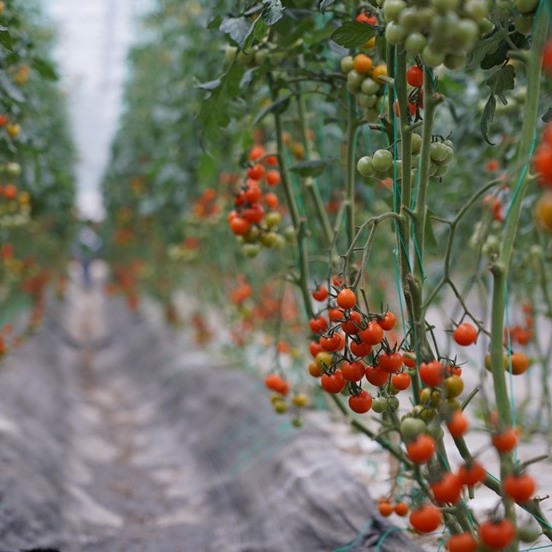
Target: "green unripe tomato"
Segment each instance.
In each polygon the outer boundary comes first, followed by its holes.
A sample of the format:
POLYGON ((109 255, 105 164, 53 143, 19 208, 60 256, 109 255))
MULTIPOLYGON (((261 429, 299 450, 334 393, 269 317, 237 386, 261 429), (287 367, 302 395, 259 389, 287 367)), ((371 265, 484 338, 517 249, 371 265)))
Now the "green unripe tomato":
POLYGON ((497 236, 493 235, 489 235, 486 239, 482 247, 483 254, 490 258, 492 258, 499 254, 500 250, 500 241, 497 236))
POLYGON ((443 143, 439 142, 432 142, 430 146, 429 152, 431 160, 437 163, 443 163, 448 156, 447 147, 443 143))
POLYGON ((540 0, 515 0, 515 5, 517 10, 522 14, 528 14, 534 12, 537 8, 540 0))
POLYGON ((453 54, 447 54, 445 57, 444 64, 447 69, 452 70, 458 70, 465 66, 466 60, 466 55, 463 53, 457 55, 453 54))
POLYGON ((427 45, 423 50, 421 55, 423 63, 429 67, 434 68, 440 65, 444 62, 445 56, 444 52, 436 53, 427 45))
POLYGON ((236 57, 238 52, 238 48, 234 46, 230 45, 227 45, 224 52, 225 60, 229 63, 233 62, 236 57))
POLYGON ((406 8, 407 4, 402 0, 385 0, 383 7, 384 16, 386 21, 391 22, 398 22, 402 10, 406 8))
POLYGON ((10 176, 15 177, 19 176, 21 173, 21 166, 19 163, 15 162, 7 162, 4 167, 4 171, 10 176))
POLYGON ((446 175, 449 169, 449 166, 446 164, 442 164, 440 165, 439 165, 434 175, 436 177, 441 178, 446 175))
POLYGON ((376 103, 376 108, 371 108, 365 109, 363 113, 366 120, 370 122, 374 122, 378 120, 379 114, 379 108, 376 103))
POLYGON ((268 248, 272 248, 276 247, 279 243, 279 238, 277 233, 275 232, 267 232, 260 235, 260 243, 261 241, 262 245, 268 248))
POLYGON ((431 22, 431 40, 430 44, 435 44, 434 48, 435 52, 448 51, 451 46, 449 42, 459 24, 459 19, 456 12, 449 12, 443 15, 438 15, 434 16, 431 22))
POLYGON ((542 532, 537 524, 531 521, 530 521, 518 527, 518 536, 521 541, 525 543, 531 543, 535 541, 542 533, 542 532))
POLYGON ((360 89, 361 89, 361 92, 367 95, 372 95, 377 94, 380 88, 380 85, 372 79, 370 78, 365 78, 362 82, 360 89))
POLYGON ((268 213, 267 213, 264 219, 265 224, 268 228, 272 228, 276 227, 280 225, 282 221, 282 214, 276 211, 272 211, 268 213))
POLYGON ((383 397, 378 397, 373 400, 372 406, 372 410, 376 413, 382 413, 386 411, 388 407, 387 399, 383 397))
POLYGON ((260 253, 261 249, 260 245, 252 243, 244 243, 242 246, 242 251, 246 257, 250 258, 254 258, 260 253))
POLYGON ((412 132, 411 141, 411 152, 413 155, 417 155, 421 150, 422 144, 422 138, 419 134, 413 133, 412 132))
POLYGON ((260 232, 258 228, 256 227, 251 227, 247 233, 242 237, 244 242, 247 243, 255 243, 258 241, 260 232))
POLYGON ((371 177, 374 173, 374 169, 371 156, 364 156, 359 159, 357 163, 357 169, 360 174, 364 177, 371 177))
POLYGON ((390 170, 393 166, 393 156, 390 151, 381 149, 375 152, 372 158, 372 163, 375 170, 380 173, 384 173, 390 170))
POLYGON ((265 48, 260 48, 262 49, 257 50, 254 55, 254 59, 255 65, 259 66, 263 64, 263 63, 267 61, 270 55, 269 51, 265 48))
POLYGON ((254 62, 254 56, 252 53, 248 53, 241 51, 239 51, 236 58, 237 62, 243 65, 248 66, 252 65, 254 62))
POLYGON ((515 29, 520 33, 526 35, 530 34, 532 30, 533 16, 529 15, 519 15, 514 19, 515 29))
POLYGON ((415 32, 408 35, 405 41, 405 48, 408 53, 414 56, 420 54, 423 50, 427 44, 427 40, 424 35, 419 32, 415 32))
POLYGON ((296 417, 292 419, 291 424, 292 422, 293 427, 298 428, 302 427, 303 423, 301 418, 296 417))
POLYGON ((422 419, 409 416, 404 418, 401 422, 400 427, 400 431, 403 442, 410 442, 415 440, 418 436, 426 431, 427 427, 426 423, 422 419))
POLYGON ((471 49, 475 43, 479 35, 479 28, 478 24, 470 19, 466 19, 464 18, 459 21, 457 25, 453 29, 451 35, 451 43, 452 51, 456 53, 460 50, 465 51, 471 49))
POLYGON ((422 26, 422 22, 419 14, 419 10, 412 7, 408 7, 401 12, 399 19, 399 24, 405 31, 408 34, 416 32, 420 30, 422 26))
POLYGON ((289 226, 284 229, 283 234, 283 235, 285 239, 288 243, 292 243, 295 239, 296 234, 295 230, 293 226, 289 226))
POLYGON ((358 103, 360 107, 366 108, 370 108, 375 106, 377 102, 377 96, 375 95, 368 95, 361 92, 357 96, 358 103))
POLYGON ((288 407, 285 401, 280 399, 276 399, 278 400, 274 400, 272 404, 273 404, 274 411, 279 414, 283 414, 287 412, 288 408, 288 407))
POLYGON ((484 37, 488 35, 494 31, 495 27, 494 23, 489 19, 487 18, 483 18, 479 23, 479 32, 482 37, 484 37))
POLYGON ((444 436, 444 432, 438 420, 435 420, 428 424, 427 433, 430 435, 437 441, 441 440, 444 436))
POLYGON ((489 11, 488 2, 485 0, 467 0, 464 6, 464 12, 471 18, 478 23, 484 18, 488 15, 489 11))
POLYGON ((390 411, 396 411, 399 407, 400 403, 398 398, 392 396, 387 399, 388 409, 390 411))
POLYGON ((353 70, 350 70, 347 75, 347 88, 351 93, 356 94, 360 89, 362 83, 365 77, 359 73, 353 70))
POLYGON ((406 36, 406 31, 402 26, 392 21, 387 24, 385 32, 385 37, 388 43, 395 45, 403 42, 406 36))
POLYGON ((349 55, 342 58, 340 62, 340 67, 342 72, 347 74, 348 73, 353 70, 354 65, 353 64, 353 57, 349 55))
POLYGON ((454 11, 458 8, 459 0, 431 0, 431 6, 435 8, 438 12, 443 13, 454 11))
POLYGON ((435 176, 438 170, 440 165, 434 162, 430 162, 429 173, 430 176, 435 176))
POLYGON ((450 147, 452 151, 454 146, 454 145, 452 141, 449 139, 446 140, 442 142, 445 146, 450 147))
POLYGON ((431 25, 434 18, 437 14, 435 9, 430 6, 424 6, 419 9, 419 15, 423 30, 424 29, 430 29, 431 25))
POLYGON ((420 396, 420 401, 421 405, 425 406, 429 406, 436 407, 440 404, 441 400, 441 390, 436 388, 432 388, 426 387, 421 391, 420 396))

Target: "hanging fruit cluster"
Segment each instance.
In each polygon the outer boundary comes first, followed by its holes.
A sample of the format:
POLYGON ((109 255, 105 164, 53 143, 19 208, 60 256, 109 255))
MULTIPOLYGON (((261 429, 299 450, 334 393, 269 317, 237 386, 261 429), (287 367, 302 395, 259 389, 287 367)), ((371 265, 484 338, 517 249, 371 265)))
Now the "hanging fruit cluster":
POLYGON ((535 217, 539 225, 547 231, 552 232, 552 123, 548 123, 544 128, 540 143, 535 152, 533 158, 533 167, 538 176, 539 184, 547 189, 538 200, 535 206, 535 217))
POLYGON ((263 247, 268 249, 283 246, 287 242, 282 231, 283 216, 279 206, 279 199, 276 193, 263 187, 273 188, 277 187, 281 181, 277 157, 273 155, 267 155, 264 146, 258 143, 251 148, 248 154, 249 165, 243 182, 234 191, 234 209, 228 214, 228 221, 230 229, 239 239, 242 244, 242 251, 248 257, 256 257, 263 247))

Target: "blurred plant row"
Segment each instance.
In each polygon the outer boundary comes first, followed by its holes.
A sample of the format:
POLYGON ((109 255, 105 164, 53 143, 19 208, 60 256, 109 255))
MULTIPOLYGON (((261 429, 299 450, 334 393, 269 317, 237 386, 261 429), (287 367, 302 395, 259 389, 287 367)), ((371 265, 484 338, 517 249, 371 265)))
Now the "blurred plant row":
POLYGON ((57 84, 58 74, 50 56, 54 41, 53 30, 35 3, 21 0, 0 2, 0 290, 0 349, 2 353, 17 345, 39 323, 42 316, 46 289, 51 284, 56 293, 63 293, 67 256, 70 247, 75 215, 73 208, 75 190, 73 170, 74 151, 68 130, 63 96, 57 84))
POLYGON ((114 269, 109 291, 124 294, 133 309, 146 292, 163 302, 168 322, 193 328, 197 339, 233 352, 241 347, 243 364, 264 375, 274 409, 300 426, 303 408, 325 397, 355 429, 374 439, 394 456, 399 467, 380 511, 410 516, 410 528, 426 534, 446 526, 442 541, 452 550, 518 550, 520 541, 534 542, 541 533, 552 538, 552 528, 542 512, 535 482, 525 469, 537 459, 518 457, 519 439, 550 445, 552 412, 549 382, 551 297, 550 280, 552 205, 547 187, 552 183, 551 95, 552 45, 549 41, 550 6, 545 1, 517 0, 383 0, 372 3, 306 0, 196 3, 161 0, 144 23, 144 40, 133 49, 123 117, 104 184, 113 243, 107 255, 114 269), (497 503, 490 511, 476 512, 472 501, 479 484, 495 493, 497 503), (500 468, 495 471, 480 458, 491 450, 500 468))

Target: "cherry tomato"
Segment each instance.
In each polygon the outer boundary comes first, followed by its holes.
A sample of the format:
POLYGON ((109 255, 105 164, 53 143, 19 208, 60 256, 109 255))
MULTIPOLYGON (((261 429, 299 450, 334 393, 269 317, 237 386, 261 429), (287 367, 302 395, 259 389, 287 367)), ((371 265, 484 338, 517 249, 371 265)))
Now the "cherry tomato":
POLYGON ((399 502, 395 504, 394 510, 396 514, 402 517, 406 516, 408 514, 409 510, 409 505, 404 502, 399 502))
POLYGON ((505 494, 520 504, 526 502, 533 496, 536 489, 536 484, 534 479, 530 476, 526 474, 522 474, 518 475, 514 474, 510 474, 503 479, 503 489, 505 494))
POLYGON ((371 345, 375 345, 380 343, 383 339, 384 335, 384 331, 378 323, 372 321, 368 323, 367 327, 359 332, 359 336, 362 341, 371 345))
POLYGON ((477 541, 473 535, 469 532, 466 532, 451 536, 447 542, 447 547, 449 552, 476 552, 477 548, 477 541))
POLYGON ((409 374, 405 372, 401 372, 403 373, 395 374, 391 379, 391 383, 396 389, 400 391, 405 390, 410 386, 411 382, 411 378, 409 374))
POLYGON ((477 461, 474 460, 459 467, 458 477, 462 484, 468 486, 474 486, 481 482, 485 480, 486 475, 486 471, 484 467, 477 461))
POLYGON ((346 382, 341 371, 337 370, 332 374, 324 374, 321 378, 321 385, 324 390, 329 393, 334 394, 338 394, 345 388, 346 382))
POLYGON ((443 379, 443 367, 440 361, 436 360, 426 363, 422 363, 419 370, 420 380, 421 378, 422 382, 431 387, 437 387, 442 383, 443 379))
POLYGON ((517 445, 518 438, 515 430, 511 427, 500 433, 497 433, 492 436, 492 442, 495 447, 499 452, 504 453, 512 451, 517 445))
POLYGON ((364 390, 359 393, 360 394, 350 396, 348 402, 350 408, 356 413, 362 414, 367 412, 371 409, 372 403, 372 396, 368 392, 364 390))
POLYGON ((427 504, 414 511, 410 514, 409 520, 413 528, 419 532, 424 533, 429 533, 434 531, 442 524, 442 515, 439 509, 430 504, 427 504))
POLYGON ((353 290, 347 288, 340 291, 338 295, 336 300, 339 307, 343 309, 350 309, 354 307, 357 301, 356 296, 353 290))
POLYGON ((364 357, 371 353, 372 347, 369 343, 362 342, 351 341, 349 347, 352 354, 358 357, 364 357))
POLYGON ((418 464, 422 464, 427 462, 432 458, 436 451, 436 444, 434 439, 430 436, 426 434, 422 434, 415 438, 417 439, 406 446, 408 457, 414 462, 418 464))
POLYGON ((403 358, 401 353, 397 352, 387 354, 389 353, 382 352, 378 358, 378 367, 385 372, 390 373, 398 372, 401 368, 403 364, 403 358))
POLYGON ((392 312, 388 311, 384 316, 383 318, 377 320, 377 322, 381 327, 383 329, 386 331, 390 331, 391 330, 395 327, 396 321, 396 317, 392 312))
POLYGON ((374 386, 380 387, 388 383, 389 379, 389 374, 376 367, 367 366, 365 373, 367 380, 374 386))
POLYGON ((393 506, 390 501, 385 500, 381 500, 378 505, 378 509, 379 511, 382 516, 386 517, 390 516, 393 512, 394 510, 393 506))
POLYGON ((424 75, 423 69, 417 65, 413 65, 407 69, 406 76, 408 84, 413 87, 420 87, 423 85, 424 75))
POLYGON ((437 502, 443 504, 448 503, 455 504, 461 499, 462 484, 457 475, 450 473, 445 473, 445 474, 440 481, 432 484, 431 489, 437 502))
POLYGON ((515 526, 507 519, 500 521, 493 521, 489 520, 481 524, 479 528, 479 536, 482 543, 493 550, 501 550, 508 546, 514 539, 515 535, 515 526))
POLYGON ((470 323, 465 323, 459 324, 453 333, 454 340, 460 345, 465 346, 471 345, 476 342, 478 334, 477 328, 470 323))
POLYGON ((365 370, 364 365, 360 362, 352 362, 344 361, 341 366, 342 373, 345 380, 355 382, 359 381, 363 378, 365 374, 365 370))
POLYGON ((315 300, 320 302, 325 300, 328 296, 328 290, 325 286, 319 285, 312 293, 312 295, 315 300))
POLYGON ((450 433, 453 438, 458 438, 462 436, 467 432, 469 427, 469 423, 466 416, 460 411, 455 411, 448 422, 447 427, 450 433))
POLYGON ((282 377, 277 374, 271 374, 266 377, 264 381, 266 387, 271 390, 276 392, 282 395, 287 395, 290 389, 289 383, 285 381, 282 377))

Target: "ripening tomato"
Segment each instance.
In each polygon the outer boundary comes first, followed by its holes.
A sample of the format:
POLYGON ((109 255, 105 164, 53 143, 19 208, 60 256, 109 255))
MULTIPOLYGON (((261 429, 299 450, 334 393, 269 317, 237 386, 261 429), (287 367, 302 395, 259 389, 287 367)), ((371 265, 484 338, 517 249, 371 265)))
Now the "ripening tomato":
POLYGON ((421 379, 423 383, 431 387, 437 387, 442 383, 444 374, 444 370, 442 365, 440 361, 436 360, 426 363, 422 363, 419 370, 420 379, 421 379))
POLYGON ((320 344, 325 351, 333 352, 339 350, 341 346, 342 340, 341 336, 338 332, 334 332, 331 336, 325 337, 321 337, 320 344))
POLYGON ((364 54, 359 54, 354 57, 353 63, 353 69, 358 73, 362 75, 367 75, 370 73, 373 66, 373 62, 372 59, 364 54))
POLYGON ((407 81, 410 86, 418 88, 423 85, 424 76, 424 72, 422 68, 416 65, 413 65, 407 69, 406 74, 407 81))
POLYGON ((439 509, 430 504, 426 504, 411 513, 409 520, 413 528, 419 532, 424 533, 429 533, 434 531, 442 524, 442 515, 439 509))
POLYGON ((317 301, 321 302, 325 300, 328 296, 328 290, 325 286, 319 285, 312 293, 313 298, 317 301))
POLYGON ((353 335, 358 333, 362 319, 362 317, 360 313, 356 311, 351 311, 348 316, 348 319, 341 323, 341 327, 344 332, 349 335, 353 335))
POLYGON ((265 194, 264 193, 263 199, 265 203, 270 209, 274 209, 278 207, 279 203, 279 200, 277 195, 273 193, 269 192, 265 194))
POLYGON ((388 353, 382 352, 378 358, 378 367, 385 372, 390 373, 398 372, 401 368, 403 364, 403 358, 401 353, 397 352, 392 353, 388 353))
POLYGON ((380 387, 388 383, 390 375, 377 367, 368 366, 366 369, 366 378, 371 384, 375 386, 380 387))
POLYGON ((540 145, 536 150, 533 157, 533 163, 535 171, 539 174, 540 182, 547 185, 552 185, 552 147, 545 143, 540 145))
POLYGON ((251 149, 249 152, 249 158, 251 161, 255 161, 264 156, 265 154, 265 148, 260 144, 255 144, 251 149))
POLYGON ((363 390, 359 394, 350 396, 348 402, 350 408, 356 413, 362 414, 367 412, 371 409, 372 403, 372 396, 367 391, 363 390))
POLYGON ((269 170, 266 174, 266 179, 267 185, 272 186, 276 186, 280 184, 281 180, 281 176, 279 171, 277 170, 269 170))
MULTIPOLYGON (((260 187, 255 183, 248 186, 244 192, 244 196, 245 200, 252 204, 258 202, 262 196, 262 192, 260 187)), ((251 181, 254 182, 256 181, 251 181)))
POLYGON ((384 331, 378 323, 372 321, 368 323, 366 328, 360 331, 358 335, 362 341, 371 345, 375 345, 380 343, 383 339, 384 335, 384 331))
POLYGON ((500 521, 493 521, 489 520, 482 523, 479 527, 479 536, 482 543, 493 550, 501 550, 508 546, 514 539, 515 535, 515 527, 507 518, 500 521))
POLYGON ((530 476, 526 474, 510 474, 503 479, 503 487, 504 493, 512 499, 519 503, 527 502, 534 495, 536 488, 536 484, 534 479, 530 476))
POLYGON ((545 45, 543 49, 542 58, 542 66, 544 71, 550 75, 552 75, 552 39, 550 39, 545 45))
POLYGON ((356 17, 356 21, 362 23, 368 24, 373 26, 377 24, 377 19, 375 15, 369 15, 364 12, 360 12, 356 17))
POLYGON ((271 390, 276 392, 282 395, 286 395, 289 391, 290 387, 288 382, 281 377, 280 375, 276 374, 270 374, 265 378, 264 382, 266 387, 271 390))
POLYGON ((392 330, 395 326, 396 322, 396 317, 392 312, 388 311, 384 316, 385 317, 377 319, 377 322, 383 330, 388 331, 392 330))
POLYGON ((447 427, 450 433, 453 438, 458 438, 462 436, 467 432, 469 427, 469 423, 467 418, 462 411, 454 411, 450 419, 447 424, 447 427))
POLYGON ((252 180, 258 181, 262 179, 265 174, 265 169, 263 165, 261 164, 256 164, 249 168, 247 172, 247 176, 252 180))
POLYGON ((352 289, 346 288, 341 290, 338 295, 336 301, 338 306, 343 309, 350 309, 354 307, 356 303, 356 295, 352 289))
POLYGON ((474 486, 479 483, 483 482, 487 474, 485 469, 482 464, 474 460, 471 461, 471 462, 463 464, 459 469, 458 473, 458 477, 462 484, 468 486, 474 486))
POLYGON ((230 228, 232 232, 236 235, 240 235, 241 236, 246 235, 250 228, 250 223, 245 219, 239 216, 235 216, 230 222, 230 228))
POLYGON ((324 374, 321 378, 321 385, 324 390, 329 393, 334 394, 338 394, 345 388, 346 382, 341 371, 342 370, 337 370, 332 374, 324 374))
POLYGON ((465 322, 457 326, 453 333, 454 340, 460 345, 467 346, 475 343, 477 339, 478 333, 477 329, 470 323, 465 322))
POLYGON ((358 357, 364 357, 371 353, 372 347, 370 344, 360 341, 362 342, 351 341, 349 345, 350 352, 354 355, 358 357))
POLYGON ((390 501, 386 500, 380 500, 378 507, 379 512, 382 516, 386 517, 390 516, 393 512, 394 510, 393 506, 390 501))
POLYGON ((355 382, 359 381, 363 378, 365 374, 365 370, 364 365, 360 362, 352 362, 344 361, 341 366, 342 373, 345 380, 355 382))
POLYGON ((517 445, 518 438, 515 430, 511 427, 500 433, 497 433, 492 436, 492 442, 495 447, 499 452, 504 453, 512 451, 517 445))
POLYGON ((409 505, 404 502, 399 502, 395 505, 394 509, 395 513, 401 517, 403 517, 407 515, 409 511, 409 505))
POLYGON ((436 444, 434 439, 430 436, 426 434, 421 434, 412 442, 406 446, 408 456, 414 463, 421 464, 428 462, 432 458, 436 451, 436 444))
POLYGON ((477 548, 477 541, 473 535, 468 532, 464 532, 450 537, 447 542, 447 547, 449 552, 476 552, 477 548))
POLYGON ((391 379, 391 383, 396 389, 400 391, 405 390, 410 386, 411 382, 411 378, 409 374, 404 372, 393 375, 391 379))
POLYGON ((316 334, 324 333, 328 327, 328 321, 322 316, 309 320, 309 324, 312 332, 316 334))
POLYGON ((431 485, 431 489, 437 502, 443 504, 448 503, 455 504, 461 499, 462 484, 458 476, 452 473, 445 473, 441 480, 431 485))
MULTIPOLYGON (((529 367, 529 360, 526 354, 520 352, 512 353, 510 358, 512 374, 515 375, 520 375, 526 372, 529 367)), ((506 371, 509 371, 509 365, 506 371)))
POLYGON ((319 342, 311 342, 309 346, 309 350, 312 357, 316 357, 319 353, 324 351, 322 347, 319 342))

